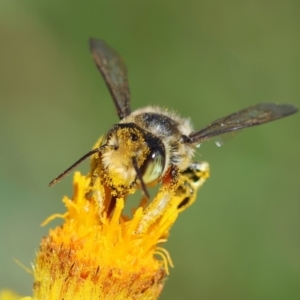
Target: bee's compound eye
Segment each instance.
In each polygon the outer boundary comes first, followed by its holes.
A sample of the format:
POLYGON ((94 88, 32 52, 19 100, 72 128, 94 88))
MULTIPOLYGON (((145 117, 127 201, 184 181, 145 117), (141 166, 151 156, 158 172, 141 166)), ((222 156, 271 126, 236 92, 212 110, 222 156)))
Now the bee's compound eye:
POLYGON ((145 184, 148 184, 156 180, 161 176, 164 169, 165 162, 165 158, 163 153, 161 151, 157 150, 156 151, 152 151, 148 157, 147 158, 142 168, 142 177, 145 184))

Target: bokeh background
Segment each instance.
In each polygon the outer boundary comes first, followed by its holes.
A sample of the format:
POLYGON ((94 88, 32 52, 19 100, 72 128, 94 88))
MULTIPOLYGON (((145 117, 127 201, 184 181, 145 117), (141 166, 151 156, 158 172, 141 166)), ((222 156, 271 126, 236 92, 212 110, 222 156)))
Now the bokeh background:
MULTIPOLYGON (((169 107, 192 119, 195 128, 200 128, 217 118, 253 104, 266 101, 294 103, 300 107, 300 2, 292 0, 266 1, 199 1, 195 0, 151 1, 78 1, 0 0, 0 132, 1 136, 0 201, 0 287, 9 287, 23 295, 31 294, 32 278, 13 261, 17 259, 27 266, 32 262, 41 237, 47 233, 49 227, 41 228, 40 223, 50 214, 63 211, 62 196, 71 194, 71 175, 50 190, 47 185, 50 180, 89 150, 98 137, 105 132, 118 120, 111 98, 92 60, 87 43, 90 36, 104 39, 121 53, 128 65, 133 109, 151 104, 169 107)), ((160 299, 300 299, 300 150, 300 114, 286 119, 244 131, 220 148, 209 142, 200 148, 196 159, 210 161, 211 177, 202 189, 195 204, 182 214, 172 230, 167 246, 175 265, 160 299)), ((88 161, 77 168, 85 173, 88 169, 88 161)))

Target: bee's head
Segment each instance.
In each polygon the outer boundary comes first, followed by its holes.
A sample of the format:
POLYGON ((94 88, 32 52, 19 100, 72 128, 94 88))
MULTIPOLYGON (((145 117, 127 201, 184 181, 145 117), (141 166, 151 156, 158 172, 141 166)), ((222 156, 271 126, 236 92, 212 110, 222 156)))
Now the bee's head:
POLYGON ((144 130, 134 123, 129 123, 125 124, 118 124, 112 127, 105 137, 103 138, 99 147, 94 149, 87 153, 62 173, 49 183, 51 187, 66 175, 79 164, 87 158, 96 153, 100 154, 105 177, 107 183, 116 190, 122 190, 126 191, 135 186, 136 183, 140 185, 147 197, 149 196, 145 185, 157 182, 163 174, 167 166, 165 149, 164 145, 160 139, 152 134, 144 130))
POLYGON ((165 168, 165 149, 163 144, 160 139, 154 136, 133 123, 128 123, 126 124, 118 124, 113 127, 112 128, 103 139, 101 143, 101 155, 104 169, 111 185, 114 187, 123 186, 129 187, 138 180, 138 182, 146 193, 145 185, 155 182, 161 177, 165 168))

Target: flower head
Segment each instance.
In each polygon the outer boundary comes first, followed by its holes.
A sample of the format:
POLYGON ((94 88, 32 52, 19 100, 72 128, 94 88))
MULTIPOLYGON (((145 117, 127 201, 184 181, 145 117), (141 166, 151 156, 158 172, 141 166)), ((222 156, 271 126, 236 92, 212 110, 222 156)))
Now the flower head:
MULTIPOLYGON (((118 199, 114 210, 110 218, 105 214, 100 218, 97 204, 85 196, 89 185, 90 178, 83 176, 77 172, 74 178, 74 194, 72 200, 66 197, 63 199, 68 211, 63 215, 53 215, 47 221, 57 217, 62 217, 64 221, 63 225, 50 231, 48 236, 42 239, 34 270, 34 295, 36 299, 81 299, 87 295, 89 299, 137 299, 143 297, 142 299, 156 299, 162 289, 165 275, 168 271, 169 256, 165 250, 160 250, 157 246, 161 237, 165 236, 167 224, 161 227, 141 235, 135 234, 142 211, 142 208, 137 209, 132 218, 128 221, 122 214, 124 207, 124 199, 118 199), (157 259, 154 254, 159 254, 162 260, 157 259)), ((170 218, 175 219, 177 215, 175 212, 170 218)))
POLYGON ((146 197, 143 198, 131 217, 125 215, 124 210, 127 194, 135 192, 134 188, 123 196, 116 197, 107 185, 109 178, 105 178, 106 174, 98 165, 100 157, 96 154, 92 159, 91 172, 85 177, 78 172, 74 174, 73 193, 72 198, 64 197, 63 201, 66 207, 66 213, 52 215, 43 223, 46 224, 57 218, 63 218, 62 225, 50 230, 48 235, 42 239, 33 268, 34 283, 33 292, 33 299, 115 299, 157 299, 162 290, 172 262, 168 252, 158 244, 166 242, 170 229, 181 211, 193 203, 196 197, 197 190, 203 183, 209 175, 208 163, 192 163, 177 179, 175 183, 166 178, 154 199, 148 203, 146 197))

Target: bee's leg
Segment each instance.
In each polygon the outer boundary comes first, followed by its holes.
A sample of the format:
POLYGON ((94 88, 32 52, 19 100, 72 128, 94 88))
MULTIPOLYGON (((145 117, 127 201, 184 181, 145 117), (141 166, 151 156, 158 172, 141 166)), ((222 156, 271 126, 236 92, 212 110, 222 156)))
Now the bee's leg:
POLYGON ((102 216, 102 214, 105 210, 105 206, 106 207, 109 205, 108 200, 110 197, 110 193, 108 188, 104 183, 104 177, 103 179, 104 173, 102 168, 101 159, 101 153, 97 153, 92 157, 91 162, 91 170, 89 175, 90 177, 90 184, 86 194, 86 197, 92 200, 96 203, 99 212, 99 216, 102 216))
POLYGON ((152 224, 160 217, 167 208, 179 184, 180 170, 175 166, 171 166, 164 177, 162 183, 162 185, 159 190, 157 195, 154 199, 149 205, 146 209, 141 219, 136 233, 139 234, 144 233, 149 227, 152 224))
POLYGON ((194 162, 185 170, 181 172, 175 167, 172 167, 169 173, 165 176, 161 188, 151 204, 147 207, 138 227, 137 233, 143 233, 148 229, 150 225, 160 218, 168 207, 173 206, 171 207, 181 213, 184 210, 194 202, 196 198, 198 190, 209 176, 209 166, 207 162, 202 162, 200 163, 194 162))
POLYGON ((210 172, 209 165, 207 162, 195 162, 190 164, 188 168, 181 173, 180 180, 178 187, 172 200, 172 204, 176 205, 179 213, 181 212, 191 205, 196 199, 198 190, 203 184, 209 176, 210 172))

